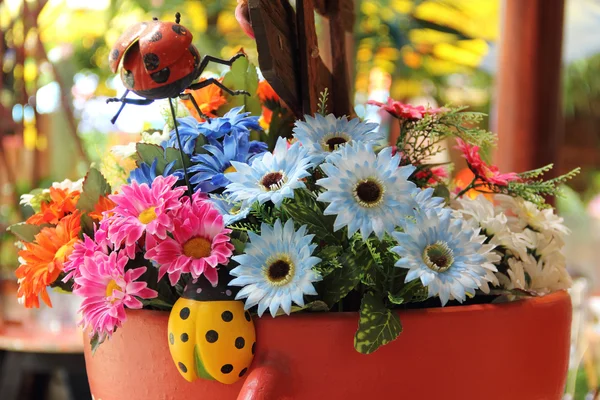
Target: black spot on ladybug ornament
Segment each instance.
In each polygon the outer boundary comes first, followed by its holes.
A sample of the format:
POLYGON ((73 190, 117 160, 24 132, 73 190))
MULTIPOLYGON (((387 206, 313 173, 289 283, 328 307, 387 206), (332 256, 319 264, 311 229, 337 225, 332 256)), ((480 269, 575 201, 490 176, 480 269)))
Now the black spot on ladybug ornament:
POLYGON ((256 337, 254 325, 249 313, 244 310, 244 303, 235 299, 235 291, 226 286, 230 278, 225 267, 219 271, 219 284, 215 288, 203 277, 187 285, 182 296, 175 304, 170 314, 168 326, 169 347, 174 362, 182 376, 190 382, 200 378, 214 380, 228 384, 234 383, 246 374, 254 356, 256 337))

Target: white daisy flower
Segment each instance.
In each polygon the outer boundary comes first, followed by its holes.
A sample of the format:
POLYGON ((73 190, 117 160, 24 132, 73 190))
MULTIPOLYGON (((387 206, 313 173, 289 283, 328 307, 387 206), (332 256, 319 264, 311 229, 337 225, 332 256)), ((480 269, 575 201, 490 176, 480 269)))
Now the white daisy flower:
POLYGON ((478 234, 478 230, 471 229, 460 219, 452 219, 450 210, 438 214, 432 211, 417 215, 415 224, 407 221, 403 224, 404 232, 395 232, 391 234, 398 241, 399 245, 391 249, 402 257, 394 266, 409 269, 405 279, 407 283, 416 279, 420 279, 421 283, 428 288, 428 297, 439 296, 443 306, 450 300, 456 299, 461 302, 465 301, 467 296, 474 296, 477 289, 489 290, 489 284, 495 285, 498 283, 494 274, 497 270, 492 261, 495 256, 489 256, 495 246, 483 244, 486 237, 478 234))
POLYGON ((342 146, 354 142, 376 142, 383 139, 382 135, 376 130, 379 125, 375 123, 370 123, 362 122, 357 118, 350 120, 345 116, 337 118, 332 114, 325 116, 318 114, 313 117, 306 115, 304 121, 297 121, 293 130, 295 138, 301 143, 303 147, 307 148, 313 162, 318 163, 322 162, 326 156, 340 148, 342 146))
POLYGON ((508 219, 505 214, 494 208, 494 206, 484 195, 480 195, 473 199, 466 197, 459 199, 453 203, 455 210, 453 213, 456 218, 463 218, 472 228, 481 228, 482 233, 490 237, 490 243, 497 247, 501 246, 515 255, 522 256, 526 256, 529 242, 525 236, 520 233, 512 233, 508 226, 508 219))
POLYGON ((499 209, 507 215, 510 229, 514 232, 521 232, 528 226, 541 233, 548 233, 561 238, 565 235, 570 233, 569 229, 563 224, 563 218, 557 216, 552 208, 543 209, 539 210, 535 204, 520 198, 504 195, 496 195, 495 199, 497 200, 499 209))
POLYGON ((258 200, 261 205, 270 199, 278 208, 285 198, 294 198, 294 189, 305 188, 305 183, 301 180, 311 174, 307 170, 312 167, 306 149, 298 143, 289 146, 285 138, 279 138, 273 153, 266 153, 261 157, 253 159, 250 165, 231 160, 231 164, 237 172, 230 172, 227 176, 230 182, 225 191, 234 202, 242 201, 246 207, 258 200))
POLYGON ((142 138, 141 142, 151 144, 160 145, 164 142, 169 141, 170 137, 171 128, 166 125, 162 132, 160 131, 156 131, 152 133, 144 132, 141 133, 142 138))
POLYGON ((137 146, 137 142, 131 142, 126 145, 116 145, 111 147, 110 151, 115 155, 123 159, 131 157, 135 155, 137 151, 136 144, 137 146))
POLYGON ((258 304, 258 315, 262 316, 265 310, 269 309, 271 315, 275 317, 279 308, 289 315, 291 311, 292 301, 300 307, 304 306, 304 295, 317 295, 313 283, 322 279, 312 268, 322 260, 311 255, 317 246, 311 243, 314 235, 306 235, 307 228, 303 225, 298 231, 294 231, 294 223, 290 218, 282 228, 281 220, 277 220, 272 228, 264 222, 261 227, 261 236, 249 231, 250 243, 246 246, 244 254, 231 258, 240 265, 229 272, 234 278, 228 285, 244 287, 236 294, 236 299, 246 299, 245 306, 246 310, 258 304))
POLYGON ((416 185, 407 179, 415 169, 414 165, 399 167, 399 155, 392 156, 392 147, 384 148, 379 154, 375 153, 369 144, 355 143, 346 146, 329 156, 321 168, 328 177, 317 181, 326 191, 318 196, 319 201, 330 203, 323 213, 327 215, 337 215, 334 225, 335 231, 348 226, 348 238, 359 230, 365 241, 373 231, 380 239, 386 231, 392 233, 402 220, 413 215, 416 202, 414 196, 417 191, 416 185))
POLYGON ((522 260, 511 258, 508 260, 509 268, 507 271, 508 277, 501 278, 501 283, 508 289, 520 289, 533 291, 543 295, 559 290, 567 289, 571 286, 572 282, 567 270, 559 265, 537 260, 533 255, 529 255, 522 260))
POLYGON ((83 189, 83 183, 84 179, 82 178, 74 182, 68 179, 66 179, 61 182, 54 182, 51 186, 58 189, 67 190, 71 192, 73 191, 77 191, 81 192, 83 189))

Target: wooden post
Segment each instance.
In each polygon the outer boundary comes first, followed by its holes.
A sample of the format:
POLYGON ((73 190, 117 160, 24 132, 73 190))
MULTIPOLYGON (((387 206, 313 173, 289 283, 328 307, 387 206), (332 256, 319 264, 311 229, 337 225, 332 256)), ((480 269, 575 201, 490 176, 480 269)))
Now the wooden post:
POLYGON ((519 172, 539 167, 558 160, 558 149, 562 141, 564 129, 561 100, 561 65, 564 7, 564 0, 504 0, 504 14, 498 75, 497 131, 499 135, 499 146, 495 159, 502 170, 519 172))
POLYGON ((349 69, 346 60, 346 43, 345 38, 349 19, 353 22, 353 15, 348 17, 348 8, 343 0, 296 0, 296 12, 291 6, 288 0, 248 0, 251 21, 256 39, 260 67, 264 77, 298 118, 306 114, 314 114, 317 110, 319 94, 326 88, 331 92, 327 109, 339 116, 352 114, 352 103, 350 99, 349 69), (333 63, 331 71, 325 66, 318 44, 314 15, 315 11, 325 14, 330 19, 331 32, 330 39, 333 63))

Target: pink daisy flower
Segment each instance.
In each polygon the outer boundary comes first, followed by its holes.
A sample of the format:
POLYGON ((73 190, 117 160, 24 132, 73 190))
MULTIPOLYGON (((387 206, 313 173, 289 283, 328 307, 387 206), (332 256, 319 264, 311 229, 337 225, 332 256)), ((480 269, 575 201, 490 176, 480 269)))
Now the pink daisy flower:
POLYGON ((509 182, 521 180, 515 172, 501 174, 497 166, 489 165, 481 159, 479 152, 479 146, 474 145, 470 145, 459 138, 457 138, 457 145, 455 148, 461 151, 469 167, 474 174, 485 183, 500 186, 506 186, 509 182))
POLYGON ((113 216, 109 218, 111 222, 108 232, 108 239, 118 247, 125 245, 125 250, 129 258, 135 258, 136 244, 146 232, 160 239, 164 239, 172 228, 172 221, 169 213, 178 209, 181 205, 180 198, 186 189, 182 187, 173 187, 177 181, 176 176, 158 176, 153 182, 151 187, 144 183, 140 185, 134 181, 129 185, 121 186, 122 193, 110 196, 110 199, 116 203, 116 207, 112 210, 113 216))
POLYGON ((437 167, 433 167, 425 170, 421 170, 415 174, 416 179, 421 180, 426 180, 428 185, 434 185, 445 179, 449 177, 448 171, 442 165, 437 167))
POLYGON ((406 120, 418 120, 427 115, 435 114, 446 111, 444 108, 426 108, 423 106, 415 106, 397 101, 389 97, 387 104, 372 100, 368 102, 368 104, 378 106, 389 113, 396 118, 406 120))
POLYGON ((79 269, 79 275, 75 279, 74 293, 84 298, 80 309, 82 316, 81 324, 86 328, 91 327, 93 333, 98 333, 102 338, 113 333, 116 327, 120 327, 126 319, 125 307, 132 309, 141 309, 143 305, 139 299, 149 299, 154 298, 158 295, 156 291, 147 288, 147 282, 136 282, 146 271, 146 266, 125 271, 127 263, 131 260, 122 252, 113 252, 107 255, 97 251, 93 256, 86 258, 79 269))
POLYGON ((64 265, 64 271, 66 274, 62 281, 66 283, 70 280, 80 276, 79 271, 80 266, 84 264, 84 260, 87 258, 93 257, 96 252, 99 252, 107 255, 113 249, 107 237, 108 226, 110 221, 106 220, 102 220, 99 227, 95 230, 94 239, 84 234, 83 236, 83 240, 80 240, 74 245, 73 250, 68 259, 64 265))
POLYGON ((218 281, 217 265, 227 263, 232 254, 233 246, 230 242, 230 229, 225 229, 222 216, 209 202, 205 201, 205 197, 195 194, 191 203, 186 197, 182 207, 174 214, 172 236, 162 239, 156 237, 156 243, 146 253, 145 257, 160 265, 159 274, 159 280, 167 273, 170 281, 173 286, 177 283, 182 273, 190 273, 195 280, 203 274, 215 287, 218 281))

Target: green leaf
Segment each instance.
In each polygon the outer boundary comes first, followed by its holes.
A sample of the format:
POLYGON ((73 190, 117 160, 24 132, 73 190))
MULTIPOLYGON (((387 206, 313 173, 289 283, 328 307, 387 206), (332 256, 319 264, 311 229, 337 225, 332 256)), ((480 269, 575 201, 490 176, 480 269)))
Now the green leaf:
POLYGON ((161 170, 157 169, 157 175, 158 173, 162 174, 166 165, 174 161, 173 170, 182 169, 184 163, 187 168, 191 166, 191 161, 189 157, 184 152, 183 157, 183 164, 181 160, 182 160, 180 151, 177 149, 169 147, 165 151, 166 160, 165 165, 161 170))
POLYGON ((244 111, 256 116, 261 115, 262 111, 262 107, 257 94, 258 84, 259 81, 256 67, 250 63, 246 57, 241 57, 233 63, 230 71, 224 76, 223 83, 225 86, 233 90, 243 90, 250 93, 250 96, 242 95, 234 96, 224 93, 227 98, 230 109, 235 107, 244 106, 244 111))
POLYGON ((323 300, 331 307, 341 300, 353 290, 361 280, 367 271, 372 267, 374 263, 367 248, 363 244, 355 254, 349 250, 345 252, 338 258, 343 267, 335 270, 323 280, 322 285, 323 300))
POLYGON ((35 236, 42 230, 42 226, 35 225, 24 223, 20 223, 9 226, 8 231, 24 242, 32 242, 35 240, 35 236))
POLYGON ((330 309, 327 303, 324 302, 319 300, 316 300, 305 305, 304 309, 311 312, 326 312, 330 309))
MULTIPOLYGON (((138 157, 138 168, 141 163, 145 163, 151 165, 156 160, 158 160, 156 170, 157 168, 157 174, 162 174, 168 162, 165 159, 165 153, 164 149, 160 146, 154 144, 142 143, 137 143, 136 148, 137 153, 138 157)), ((174 150, 178 152, 175 148, 174 150)))
POLYGON ((386 308, 382 300, 374 295, 371 291, 363 297, 359 313, 359 325, 355 336, 354 345, 357 351, 363 354, 369 354, 374 352, 381 346, 386 344, 396 339, 402 331, 402 326, 398 314, 386 308))
POLYGON ((106 339, 107 335, 101 338, 100 337, 98 333, 95 333, 93 337, 91 338, 90 343, 91 347, 92 355, 94 355, 96 351, 99 347, 104 341, 106 339))
POLYGON ((81 195, 77 205, 77 209, 85 212, 89 212, 93 211, 100 197, 105 196, 111 193, 111 188, 110 186, 102 174, 96 168, 91 168, 85 178, 81 195))
POLYGON ((391 303, 398 305, 400 305, 404 303, 404 298, 400 296, 393 295, 393 294, 388 292, 388 298, 391 303))
POLYGON ((246 242, 243 242, 242 240, 234 238, 231 238, 231 242, 234 246, 236 255, 237 254, 243 254, 244 250, 246 246, 246 242))
POLYGON ((94 237, 94 222, 92 218, 87 214, 83 214, 80 220, 82 231, 85 234, 89 237, 93 239, 94 237))
POLYGON ((150 307, 168 311, 172 309, 173 305, 165 301, 158 298, 155 298, 151 299, 141 299, 142 305, 143 303, 144 308, 146 308, 150 307))
POLYGON ((331 244, 339 243, 338 238, 334 235, 333 230, 335 216, 325 216, 314 199, 306 190, 302 189, 295 192, 296 200, 282 203, 282 211, 288 214, 298 225, 307 225, 309 232, 315 234, 317 240, 321 240, 331 244))

